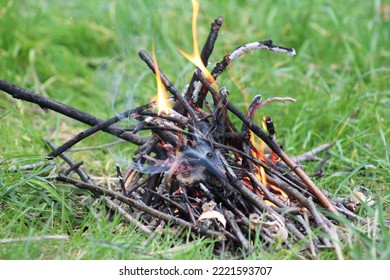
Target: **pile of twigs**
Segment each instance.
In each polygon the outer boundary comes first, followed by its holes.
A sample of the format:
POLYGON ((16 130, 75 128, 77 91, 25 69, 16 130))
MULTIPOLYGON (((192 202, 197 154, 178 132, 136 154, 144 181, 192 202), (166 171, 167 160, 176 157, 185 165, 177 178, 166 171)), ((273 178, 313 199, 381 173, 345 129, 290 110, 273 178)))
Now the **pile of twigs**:
MULTIPOLYGON (((224 57, 214 68, 209 77, 197 68, 184 92, 180 93, 156 65, 144 49, 138 53, 141 58, 153 72, 158 74, 165 88, 173 97, 166 101, 174 103, 172 109, 162 113, 156 113, 154 102, 127 111, 107 120, 102 120, 77 109, 33 93, 1 80, 0 89, 19 99, 35 103, 90 125, 91 128, 77 135, 59 148, 52 146, 53 151, 47 156, 50 161, 60 155, 71 167, 59 175, 56 179, 105 197, 108 206, 118 211, 129 221, 148 234, 163 226, 176 226, 219 239, 217 250, 235 250, 240 247, 249 250, 253 245, 253 237, 259 238, 265 246, 276 243, 288 246, 295 242, 306 242, 313 253, 321 247, 333 247, 341 231, 337 227, 337 215, 343 215, 352 219, 363 220, 353 212, 359 202, 346 199, 329 199, 303 170, 298 162, 304 160, 316 160, 315 154, 328 148, 332 144, 325 144, 307 154, 294 158, 289 157, 277 143, 275 128, 270 116, 265 117, 266 131, 260 128, 261 121, 255 121, 256 110, 271 102, 295 102, 291 97, 275 97, 264 100, 260 96, 256 96, 244 114, 229 102, 229 91, 214 82, 234 59, 246 52, 257 49, 292 55, 296 54, 294 49, 277 46, 270 40, 243 45, 224 57), (124 177, 117 167, 119 182, 116 190, 96 185, 85 171, 65 153, 72 145, 101 130, 139 146, 134 155, 133 162, 124 177), (115 124, 124 118, 135 118, 140 122, 129 130, 115 124), (141 137, 138 132, 150 130, 150 138, 141 137), (266 148, 262 150, 256 143, 262 142, 266 148), (211 96, 210 103, 206 101, 207 94, 211 96), (80 179, 74 178, 73 173, 77 173, 80 179)), ((207 65, 223 20, 218 18, 212 23, 210 32, 201 54, 202 64, 207 65)))

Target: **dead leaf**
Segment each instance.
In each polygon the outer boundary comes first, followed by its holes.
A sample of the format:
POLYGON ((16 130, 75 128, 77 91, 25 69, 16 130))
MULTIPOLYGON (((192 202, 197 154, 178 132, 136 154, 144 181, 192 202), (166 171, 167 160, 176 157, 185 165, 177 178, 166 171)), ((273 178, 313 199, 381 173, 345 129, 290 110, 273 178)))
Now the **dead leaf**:
POLYGON ((264 229, 272 239, 281 241, 285 241, 288 237, 288 232, 285 226, 278 221, 276 219, 275 221, 271 221, 263 223, 263 227, 264 229))
POLYGON ((256 214, 257 213, 253 213, 249 215, 249 217, 250 225, 251 229, 255 229, 257 227, 261 224, 261 219, 260 215, 256 214))
POLYGON ((226 220, 224 216, 219 212, 214 210, 210 211, 207 211, 202 213, 198 219, 199 221, 206 220, 214 219, 214 218, 218 220, 223 226, 224 227, 226 227, 226 220))

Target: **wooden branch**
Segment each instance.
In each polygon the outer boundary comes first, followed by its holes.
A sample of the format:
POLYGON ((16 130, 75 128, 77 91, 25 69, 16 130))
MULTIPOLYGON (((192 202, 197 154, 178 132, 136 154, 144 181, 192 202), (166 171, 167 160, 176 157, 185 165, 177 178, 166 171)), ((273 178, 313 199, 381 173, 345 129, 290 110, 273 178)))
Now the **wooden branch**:
MULTIPOLYGON (((207 67, 208 61, 209 58, 213 50, 218 34, 223 22, 223 18, 222 17, 218 17, 211 25, 211 29, 209 35, 203 48, 200 56, 204 66, 207 67)), ((195 82, 199 80, 196 71, 195 71, 192 77, 186 92, 185 96, 187 100, 191 100, 192 99, 195 86, 194 87, 195 82)))
MULTIPOLYGON (((246 126, 269 146, 295 173, 305 184, 308 188, 316 197, 325 208, 327 210, 335 214, 339 214, 335 208, 329 200, 315 184, 307 174, 303 171, 301 167, 294 162, 263 130, 258 126, 251 121, 240 111, 233 105, 229 101, 226 105, 227 109, 237 116, 246 126)), ((209 91, 215 96, 219 96, 219 94, 208 82, 202 75, 200 78, 201 82, 208 87, 209 91)))
POLYGON ((46 156, 49 158, 54 158, 69 149, 73 146, 79 142, 95 133, 108 127, 122 120, 149 108, 155 104, 150 103, 145 105, 126 111, 107 120, 101 122, 86 130, 81 132, 61 146, 53 151, 46 156))
MULTIPOLYGON (((11 95, 14 99, 19 99, 39 105, 42 108, 46 108, 57 112, 61 114, 84 123, 88 125, 93 126, 103 122, 103 120, 96 117, 87 113, 62 103, 40 95, 31 92, 25 89, 19 87, 6 81, 0 80, 0 90, 1 90, 11 95)), ((141 145, 146 142, 145 138, 140 136, 129 133, 125 130, 119 127, 112 126, 102 129, 102 130, 113 135, 117 137, 133 143, 137 145, 141 145)))
POLYGON ((304 161, 312 160, 316 160, 318 159, 315 155, 333 146, 333 144, 332 142, 328 142, 328 143, 323 144, 313 149, 298 156, 292 158, 293 161, 297 163, 304 161))
POLYGON ((67 235, 46 235, 44 236, 40 236, 26 237, 12 238, 0 239, 0 244, 6 244, 18 242, 27 242, 46 241, 69 240, 69 236, 67 235))
POLYGON ((272 40, 267 40, 265 41, 256 42, 252 43, 249 43, 239 47, 228 55, 225 56, 221 61, 217 63, 211 74, 215 79, 229 66, 232 61, 242 55, 243 53, 257 49, 266 50, 286 54, 293 56, 296 54, 294 48, 287 48, 275 45, 274 45, 272 40))
POLYGON ((235 235, 241 244, 244 249, 247 250, 251 247, 250 246, 249 242, 242 232, 240 228, 234 219, 234 215, 231 211, 224 209, 223 212, 224 217, 226 218, 227 222, 230 227, 232 231, 235 235))
POLYGON ((188 222, 182 219, 166 214, 133 199, 126 197, 121 194, 108 189, 102 188, 98 186, 73 179, 69 177, 64 176, 60 174, 56 178, 58 181, 68 183, 73 185, 81 189, 88 190, 96 194, 108 196, 114 199, 116 199, 128 205, 151 215, 157 218, 164 220, 169 223, 171 222, 179 226, 189 229, 193 231, 201 234, 218 238, 223 236, 222 232, 215 231, 207 229, 203 229, 198 226, 195 226, 188 222))

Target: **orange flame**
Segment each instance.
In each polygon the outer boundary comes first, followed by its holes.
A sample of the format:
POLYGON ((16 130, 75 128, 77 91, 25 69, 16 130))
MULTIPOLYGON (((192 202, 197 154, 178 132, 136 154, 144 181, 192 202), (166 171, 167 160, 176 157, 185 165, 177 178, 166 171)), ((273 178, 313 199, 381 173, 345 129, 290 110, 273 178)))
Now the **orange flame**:
POLYGON ((152 49, 152 56, 155 68, 155 72, 157 88, 157 101, 158 115, 163 114, 161 113, 168 114, 170 109, 169 103, 165 100, 167 99, 167 95, 166 90, 161 80, 161 76, 158 65, 154 49, 154 46, 152 49))
POLYGON ((181 54, 195 65, 203 74, 209 83, 213 84, 215 80, 208 70, 207 70, 202 61, 200 55, 199 51, 197 34, 196 29, 196 23, 197 17, 199 10, 199 4, 198 0, 191 0, 193 9, 192 20, 192 24, 193 46, 193 52, 192 54, 188 54, 186 53, 180 49, 179 50, 181 54))

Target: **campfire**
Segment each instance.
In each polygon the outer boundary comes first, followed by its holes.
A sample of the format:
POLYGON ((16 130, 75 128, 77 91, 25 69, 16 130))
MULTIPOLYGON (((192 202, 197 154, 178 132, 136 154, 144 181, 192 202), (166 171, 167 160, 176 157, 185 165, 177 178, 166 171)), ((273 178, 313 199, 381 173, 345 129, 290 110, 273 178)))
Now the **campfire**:
MULTIPOLYGON (((331 143, 326 143, 311 151, 295 158, 287 155, 278 143, 278 127, 283 124, 273 122, 272 116, 261 116, 261 107, 272 106, 274 102, 297 102, 292 97, 271 97, 267 99, 260 95, 255 96, 244 113, 229 101, 229 96, 238 94, 218 83, 218 78, 235 59, 249 51, 262 50, 282 55, 295 56, 295 49, 279 46, 268 40, 245 44, 225 56, 209 71, 208 61, 213 51, 224 18, 219 17, 212 22, 210 31, 203 49, 199 53, 196 32, 197 1, 193 1, 194 8, 193 21, 193 54, 179 51, 195 65, 193 74, 187 86, 180 92, 158 67, 158 62, 153 49, 151 57, 146 50, 140 50, 139 56, 156 76, 157 93, 155 98, 149 103, 127 111, 105 121, 69 106, 27 91, 1 80, 0 88, 14 97, 38 104, 88 124, 91 128, 79 134, 60 147, 55 147, 50 143, 53 150, 47 155, 48 161, 60 156, 70 165, 69 169, 58 175, 56 179, 105 197, 108 206, 122 214, 126 220, 136 225, 138 229, 152 238, 153 232, 165 227, 172 227, 189 229, 196 234, 216 238, 215 250, 235 251, 239 248, 250 250, 256 237, 266 247, 276 244, 286 248, 297 242, 307 243, 307 250, 314 255, 320 248, 339 248, 337 240, 344 236, 338 217, 343 216, 364 222, 355 212, 362 200, 352 199, 330 198, 321 191, 303 169, 300 163, 306 160, 318 160, 317 154, 331 147, 331 143), (117 165, 118 182, 116 190, 95 184, 80 164, 73 161, 65 152, 73 146, 98 131, 104 131, 138 146, 132 157, 132 164, 124 171, 117 165), (115 124, 126 118, 134 118, 139 122, 128 130, 115 124), (77 173, 79 180, 72 174, 77 173)), ((326 162, 326 158, 319 163, 319 171, 326 162)))

